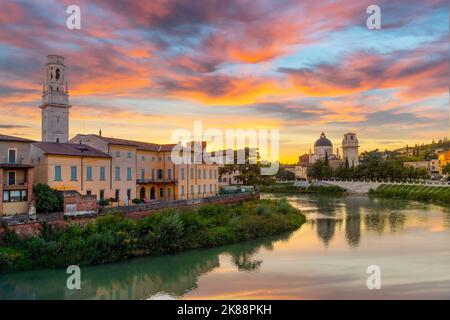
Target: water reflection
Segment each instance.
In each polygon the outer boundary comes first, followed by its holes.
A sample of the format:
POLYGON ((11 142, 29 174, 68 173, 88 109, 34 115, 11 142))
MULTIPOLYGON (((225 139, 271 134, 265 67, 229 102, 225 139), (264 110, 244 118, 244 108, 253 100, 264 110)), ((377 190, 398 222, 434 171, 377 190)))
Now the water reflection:
POLYGON ((69 291, 65 287, 67 276, 64 270, 51 270, 14 274, 0 276, 0 300, 20 298, 21 299, 126 299, 140 299, 158 296, 178 298, 191 291, 197 287, 198 277, 220 267, 219 256, 224 255, 230 256, 233 263, 239 271, 256 271, 264 262, 253 258, 260 249, 273 250, 273 242, 289 240, 291 233, 239 244, 203 250, 197 250, 169 256, 137 259, 122 263, 82 268, 82 290, 69 291))
POLYGON ((67 276, 64 270, 53 270, 4 275, 0 276, 0 299, 139 299, 167 297, 178 298, 234 298, 251 299, 255 298, 288 299, 308 298, 313 299, 371 299, 375 298, 392 299, 402 299, 450 298, 450 258, 450 208, 402 200, 374 199, 359 196, 337 197, 304 195, 287 197, 290 202, 301 209, 307 216, 307 222, 299 231, 281 236, 217 248, 190 251, 176 255, 132 260, 124 263, 82 268, 82 291, 69 291, 65 289, 67 276), (381 265, 383 274, 383 290, 366 290, 367 266, 372 264, 381 265))

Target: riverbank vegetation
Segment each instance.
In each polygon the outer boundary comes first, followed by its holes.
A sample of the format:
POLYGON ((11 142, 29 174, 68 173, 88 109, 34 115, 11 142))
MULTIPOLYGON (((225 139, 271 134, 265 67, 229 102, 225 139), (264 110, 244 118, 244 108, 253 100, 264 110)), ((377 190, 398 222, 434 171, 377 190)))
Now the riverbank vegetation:
POLYGON ((48 225, 44 225, 39 236, 21 239, 12 231, 5 232, 4 244, 0 249, 0 273, 12 272, 43 268, 64 268, 70 265, 84 266, 123 261, 136 256, 169 254, 184 250, 224 245, 277 234, 297 229, 304 223, 305 217, 285 200, 276 201, 270 200, 259 200, 236 205, 206 205, 195 209, 169 210, 152 214, 145 218, 138 220, 125 219, 119 212, 102 217, 84 227, 73 224, 66 229, 60 230, 53 229, 48 225))
POLYGON ((309 193, 327 194, 342 195, 346 194, 346 190, 338 186, 319 186, 311 185, 307 187, 298 187, 291 183, 280 183, 276 184, 261 186, 259 188, 260 192, 275 193, 286 194, 309 193))
POLYGON ((429 201, 446 204, 450 204, 450 187, 440 186, 418 185, 382 185, 375 190, 370 190, 369 195, 373 196, 377 196, 396 199, 405 199, 421 201, 429 201))

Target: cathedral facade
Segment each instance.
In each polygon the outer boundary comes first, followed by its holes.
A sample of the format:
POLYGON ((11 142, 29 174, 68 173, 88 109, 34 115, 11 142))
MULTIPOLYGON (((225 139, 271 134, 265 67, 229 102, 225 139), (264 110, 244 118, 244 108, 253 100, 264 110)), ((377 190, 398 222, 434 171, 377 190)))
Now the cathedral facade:
POLYGON ((348 165, 349 167, 353 167, 359 165, 359 142, 355 133, 345 133, 341 145, 342 153, 342 157, 339 153, 340 148, 336 148, 336 152, 334 153, 333 143, 330 139, 329 140, 323 131, 318 139, 314 144, 314 153, 310 152, 308 155, 304 155, 299 158, 300 159, 299 164, 306 165, 310 165, 315 163, 319 160, 324 161, 327 157, 331 167, 336 168, 342 165, 348 165))

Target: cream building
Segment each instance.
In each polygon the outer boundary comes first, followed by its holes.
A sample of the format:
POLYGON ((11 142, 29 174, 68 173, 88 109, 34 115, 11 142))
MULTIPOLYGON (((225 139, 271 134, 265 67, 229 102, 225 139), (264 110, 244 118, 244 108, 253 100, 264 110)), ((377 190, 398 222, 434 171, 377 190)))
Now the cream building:
POLYGON ((105 137, 93 134, 87 135, 79 134, 69 141, 74 144, 83 143, 108 154, 112 159, 113 174, 119 177, 123 171, 126 175, 126 181, 113 179, 114 188, 120 188, 125 183, 129 183, 125 188, 130 188, 134 183, 134 191, 132 198, 136 197, 144 201, 190 199, 211 196, 218 194, 218 164, 208 164, 203 161, 199 163, 181 164, 176 164, 171 160, 172 149, 177 145, 173 144, 157 144, 145 142, 105 137))
MULTIPOLYGON (((31 149, 31 161, 35 168, 35 184, 41 183, 46 184, 53 188, 61 191, 66 190, 73 190, 77 191, 83 195, 96 195, 98 200, 103 199, 116 198, 111 185, 111 176, 110 172, 111 164, 111 157, 107 154, 86 145, 78 144, 79 145, 47 142, 37 142, 32 144, 31 149)), ((123 203, 123 198, 120 199, 123 203)))

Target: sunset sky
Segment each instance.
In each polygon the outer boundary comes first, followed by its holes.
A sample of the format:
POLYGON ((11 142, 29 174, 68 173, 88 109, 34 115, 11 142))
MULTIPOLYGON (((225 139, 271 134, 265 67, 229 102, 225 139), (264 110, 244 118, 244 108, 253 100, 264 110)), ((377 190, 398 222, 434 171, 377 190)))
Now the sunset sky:
POLYGON ((362 150, 394 148, 446 137, 449 132, 449 17, 448 0, 403 1, 347 0, 338 1, 264 0, 63 0, 10 1, 0 0, 0 133, 40 139, 40 105, 46 57, 49 53, 63 55, 66 60, 71 106, 70 136, 80 133, 97 133, 101 127, 103 135, 161 143, 169 143, 172 130, 180 128, 192 129, 194 120, 202 120, 205 128, 280 128, 281 161, 294 162, 300 154, 307 152, 323 130, 338 147, 345 132, 354 131, 358 134, 362 150), (366 7, 374 3, 381 7, 382 30, 366 29, 366 7), (66 29, 66 7, 72 4, 79 5, 82 13, 81 30, 66 29))

